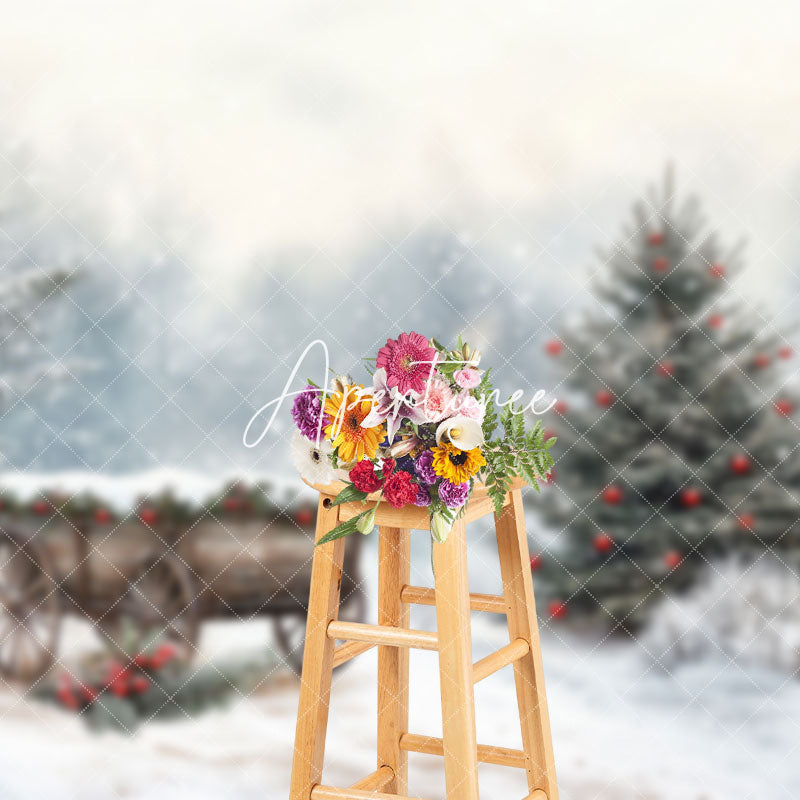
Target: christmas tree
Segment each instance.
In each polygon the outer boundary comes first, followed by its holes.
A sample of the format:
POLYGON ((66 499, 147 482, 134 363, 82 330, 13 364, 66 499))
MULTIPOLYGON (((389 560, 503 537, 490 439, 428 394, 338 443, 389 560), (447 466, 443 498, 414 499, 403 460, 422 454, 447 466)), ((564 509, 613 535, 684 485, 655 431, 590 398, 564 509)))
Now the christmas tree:
POLYGON ((800 570, 800 454, 795 399, 790 389, 792 348, 786 338, 757 310, 732 280, 741 271, 740 245, 726 252, 708 232, 695 199, 676 205, 669 173, 661 190, 652 190, 635 207, 632 223, 598 269, 594 291, 599 304, 544 345, 563 377, 553 390, 559 400, 550 415, 551 434, 558 436, 552 485, 538 506, 554 536, 550 543, 534 543, 532 562, 549 617, 583 620, 612 629, 636 631, 663 595, 683 591, 696 584, 722 554, 739 551, 754 559, 772 549, 797 574, 800 570))

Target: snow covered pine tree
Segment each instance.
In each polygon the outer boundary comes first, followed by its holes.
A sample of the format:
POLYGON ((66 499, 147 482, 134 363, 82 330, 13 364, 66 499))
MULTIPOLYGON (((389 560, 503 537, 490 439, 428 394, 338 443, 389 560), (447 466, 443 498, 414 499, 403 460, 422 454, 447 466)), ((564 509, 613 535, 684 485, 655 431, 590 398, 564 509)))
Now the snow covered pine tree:
POLYGON ((560 399, 548 424, 557 439, 553 485, 537 505, 555 537, 548 545, 534 543, 532 567, 539 570, 539 591, 550 618, 579 620, 602 629, 639 630, 657 600, 692 587, 720 555, 747 552, 752 559, 772 549, 796 576, 800 570, 800 453, 795 394, 790 390, 792 346, 732 280, 741 269, 738 247, 723 255, 712 234, 703 233, 704 221, 694 198, 674 208, 672 179, 668 174, 661 192, 652 189, 635 207, 634 220, 621 242, 605 257, 594 291, 600 307, 544 345, 566 377, 553 390, 560 399))

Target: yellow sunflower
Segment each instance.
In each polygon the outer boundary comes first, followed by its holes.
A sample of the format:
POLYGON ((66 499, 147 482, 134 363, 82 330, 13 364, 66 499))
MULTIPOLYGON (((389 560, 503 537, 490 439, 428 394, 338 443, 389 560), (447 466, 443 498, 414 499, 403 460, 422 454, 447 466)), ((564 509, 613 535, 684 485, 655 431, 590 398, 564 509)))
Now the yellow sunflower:
POLYGON ((360 385, 347 386, 327 397, 324 410, 331 420, 330 424, 325 426, 325 436, 331 440, 333 448, 338 448, 338 462, 345 463, 360 460, 365 456, 374 458, 379 444, 383 441, 385 434, 385 427, 383 423, 375 427, 367 428, 362 427, 361 423, 367 416, 372 408, 372 395, 362 394, 364 387, 360 385))
POLYGON ((439 446, 432 448, 433 458, 432 466, 435 473, 453 483, 462 483, 467 481, 481 469, 486 463, 479 447, 468 450, 462 450, 449 443, 444 443, 439 446))

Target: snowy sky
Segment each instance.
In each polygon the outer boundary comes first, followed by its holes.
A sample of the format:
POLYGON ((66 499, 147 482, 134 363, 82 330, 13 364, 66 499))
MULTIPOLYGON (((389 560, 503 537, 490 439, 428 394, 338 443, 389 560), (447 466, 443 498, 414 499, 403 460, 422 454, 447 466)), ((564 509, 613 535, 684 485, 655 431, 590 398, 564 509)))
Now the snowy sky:
POLYGON ((554 4, 512 0, 503 4, 424 2, 358 4, 291 2, 233 4, 173 1, 155 2, 5 4, 0 41, 0 132, 32 145, 39 159, 29 173, 70 175, 47 190, 57 205, 103 215, 102 234, 123 238, 137 233, 143 208, 177 207, 206 237, 199 260, 214 270, 235 268, 253 250, 317 243, 343 253, 371 234, 398 238, 430 218, 506 242, 524 241, 529 219, 544 219, 553 232, 569 227, 579 254, 616 233, 632 198, 672 160, 682 187, 699 191, 714 222, 732 237, 748 235, 752 284, 764 288, 764 274, 791 281, 797 270, 800 118, 795 107, 800 84, 795 3, 625 2, 554 4))

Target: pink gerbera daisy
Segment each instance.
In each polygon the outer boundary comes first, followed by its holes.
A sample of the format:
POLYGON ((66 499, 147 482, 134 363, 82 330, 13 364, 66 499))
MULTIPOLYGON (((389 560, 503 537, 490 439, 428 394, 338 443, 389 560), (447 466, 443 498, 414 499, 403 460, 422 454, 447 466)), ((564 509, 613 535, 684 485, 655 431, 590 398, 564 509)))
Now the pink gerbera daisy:
POLYGON ((433 368, 432 363, 436 354, 435 350, 424 336, 411 331, 411 333, 403 333, 395 340, 389 339, 384 347, 379 350, 377 355, 376 368, 385 367, 388 385, 391 389, 396 387, 401 394, 406 395, 410 392, 422 393, 433 368))

